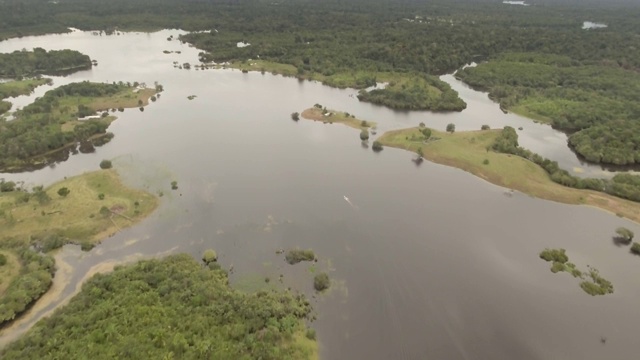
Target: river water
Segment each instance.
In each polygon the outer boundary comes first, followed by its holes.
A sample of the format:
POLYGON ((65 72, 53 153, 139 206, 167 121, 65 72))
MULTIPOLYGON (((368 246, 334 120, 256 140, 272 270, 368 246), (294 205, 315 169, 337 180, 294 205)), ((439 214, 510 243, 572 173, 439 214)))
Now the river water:
MULTIPOLYGON (((79 80, 160 82, 165 89, 160 99, 142 112, 127 109, 110 127, 116 138, 93 153, 73 155, 68 160, 34 172, 0 176, 33 184, 49 183, 96 168, 102 159, 111 159, 129 183, 164 194, 161 207, 147 220, 110 238, 86 254, 74 246, 66 246, 57 255, 59 269, 52 291, 22 319, 1 334, 0 343, 9 342, 66 300, 95 272, 106 271, 118 263, 185 251, 199 257, 206 248, 215 248, 224 267, 233 268, 231 282, 241 289, 256 288, 269 276, 270 285, 298 289, 312 297, 318 319, 313 325, 318 331, 322 359, 629 359, 637 352, 635 332, 640 319, 635 303, 640 295, 640 278, 632 276, 640 266, 640 260, 612 243, 613 229, 622 225, 640 233, 639 226, 594 208, 564 205, 514 194, 457 169, 425 162, 416 167, 410 153, 389 148, 377 154, 361 146, 357 131, 346 127, 291 120, 289 114, 317 103, 380 123, 378 132, 425 123, 442 131, 452 121, 458 130, 479 129, 481 125, 521 127, 520 144, 571 169, 581 168, 584 173, 601 174, 601 168, 584 165, 566 148, 566 135, 513 114, 505 114, 484 94, 470 89, 450 76, 443 76, 469 105, 462 113, 398 112, 357 101, 354 90, 342 90, 284 77, 226 70, 178 70, 172 62, 196 64, 198 50, 166 38, 181 32, 169 30, 151 34, 132 33, 107 37, 81 32, 10 40, 0 43, 0 52, 41 46, 46 49, 74 48, 98 60, 98 67, 62 78, 54 77, 54 86, 79 80), (594 266, 615 285, 615 294, 603 297, 587 296, 569 274, 553 274, 537 254, 546 247, 562 247, 579 267, 594 266), (290 247, 313 248, 320 260, 317 264, 287 265, 276 250, 290 247), (312 295, 312 277, 315 271, 328 271, 334 283, 326 295, 312 295), (168 190, 171 180, 178 181, 179 191, 168 190)), ((17 107, 23 106, 50 88, 41 87, 33 95, 14 99, 17 107)))

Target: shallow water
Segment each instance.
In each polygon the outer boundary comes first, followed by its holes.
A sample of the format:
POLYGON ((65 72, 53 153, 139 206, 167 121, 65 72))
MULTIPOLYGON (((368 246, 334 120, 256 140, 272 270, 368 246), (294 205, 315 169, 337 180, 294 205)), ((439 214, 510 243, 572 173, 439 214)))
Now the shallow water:
MULTIPOLYGON (((225 70, 188 71, 173 68, 172 61, 196 63, 198 50, 165 38, 180 31, 168 30, 153 34, 131 34, 103 37, 80 32, 0 42, 0 51, 41 46, 47 49, 72 48, 88 54, 100 64, 94 69, 54 80, 55 85, 84 80, 161 82, 166 92, 143 112, 127 109, 110 128, 116 138, 90 154, 77 154, 53 167, 29 173, 1 175, 33 184, 48 183, 98 167, 100 160, 110 158, 130 183, 165 194, 160 209, 139 225, 121 232, 86 254, 70 245, 57 255, 68 267, 57 281, 63 289, 44 306, 36 306, 23 324, 4 330, 0 343, 8 341, 67 299, 91 271, 105 270, 118 263, 183 251, 198 257, 207 248, 215 248, 224 267, 233 267, 232 282, 249 288, 268 275, 275 286, 281 273, 284 287, 292 287, 312 294, 312 278, 315 271, 328 271, 334 282, 328 294, 313 298, 318 317, 316 323, 323 359, 627 359, 636 353, 635 330, 640 319, 634 303, 640 294, 640 279, 631 275, 640 267, 640 259, 613 245, 611 237, 617 225, 640 231, 638 226, 597 209, 558 204, 521 195, 505 196, 506 191, 460 170, 425 162, 417 167, 408 152, 388 148, 378 154, 361 146, 357 131, 343 126, 291 120, 289 114, 317 103, 380 123, 378 132, 425 123, 440 130, 453 121, 458 130, 479 129, 481 125, 524 127, 519 131, 521 144, 570 168, 583 166, 566 147, 566 136, 545 126, 512 114, 505 114, 483 94, 470 89, 449 76, 444 76, 469 104, 462 113, 398 112, 357 101, 354 90, 342 90, 284 77, 225 70), (546 247, 564 247, 577 266, 595 265, 616 287, 615 294, 598 298, 585 295, 569 274, 553 274, 537 254, 546 247), (295 247, 313 248, 321 260, 316 264, 287 265, 277 249, 295 247), (179 190, 170 191, 170 181, 178 180, 179 190), (182 52, 163 55, 162 50, 182 52), (346 194, 354 206, 343 200, 346 194)), ((41 96, 46 89, 40 87, 33 96, 41 96)), ((587 171, 600 173, 599 167, 588 167, 587 171)), ((30 98, 16 99, 23 107, 30 98)))

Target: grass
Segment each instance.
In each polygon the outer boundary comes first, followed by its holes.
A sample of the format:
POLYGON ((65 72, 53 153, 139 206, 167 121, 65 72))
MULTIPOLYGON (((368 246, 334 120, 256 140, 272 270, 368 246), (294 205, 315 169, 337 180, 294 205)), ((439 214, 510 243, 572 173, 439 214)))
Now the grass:
POLYGON ((314 107, 305 110, 302 112, 301 117, 310 120, 316 121, 320 121, 331 124, 334 123, 339 123, 359 130, 366 129, 371 127, 375 127, 378 123, 370 121, 365 121, 365 125, 363 126, 363 120, 347 115, 347 113, 330 110, 326 111, 331 114, 325 117, 323 109, 314 107))
POLYGON ((501 130, 493 130, 446 133, 433 130, 430 141, 412 140, 419 139, 421 135, 417 127, 387 132, 377 139, 385 146, 398 148, 416 152, 421 148, 425 159, 440 164, 455 167, 471 173, 491 183, 518 191, 539 198, 569 204, 587 205, 599 208, 640 223, 640 204, 606 194, 588 190, 572 189, 553 182, 542 168, 532 162, 517 156, 493 152, 487 150, 501 130), (486 159, 490 164, 484 164, 486 159))
POLYGON ((17 255, 10 251, 5 249, 0 249, 0 254, 2 254, 6 257, 7 261, 6 265, 0 266, 0 299, 4 296, 5 292, 10 284, 19 274, 22 268, 22 264, 21 264, 17 255))
POLYGON ((121 181, 115 170, 100 170, 69 178, 52 185, 45 190, 51 199, 49 203, 41 205, 33 196, 27 203, 17 203, 23 192, 1 193, 0 198, 0 209, 5 214, 0 219, 3 238, 13 238, 28 244, 33 236, 57 233, 69 242, 91 243, 95 244, 109 235, 123 228, 131 226, 149 215, 158 205, 157 198, 146 192, 126 187, 121 181), (69 188, 70 192, 66 197, 58 196, 57 191, 63 187, 69 188), (102 207, 112 210, 107 217, 99 213, 102 207), (104 194, 104 200, 99 200, 99 194, 104 194))
POLYGON ((0 99, 11 97, 16 97, 22 95, 27 95, 31 93, 35 88, 42 85, 51 83, 51 79, 45 78, 41 78, 39 79, 32 79, 15 81, 11 81, 4 83, 0 83, 0 99))

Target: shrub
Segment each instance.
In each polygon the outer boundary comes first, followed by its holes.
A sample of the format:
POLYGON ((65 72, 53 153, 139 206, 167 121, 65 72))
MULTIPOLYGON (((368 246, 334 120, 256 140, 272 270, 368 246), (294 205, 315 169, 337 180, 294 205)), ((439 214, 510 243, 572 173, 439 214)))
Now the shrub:
POLYGON ((307 328, 306 335, 307 339, 312 340, 316 340, 316 331, 313 329, 309 328, 308 330, 307 328))
POLYGON ((298 263, 302 261, 315 261, 315 253, 311 250, 306 250, 294 249, 288 251, 285 257, 286 262, 292 265, 298 263))
POLYGON ((112 168, 112 162, 109 160, 102 160, 100 163, 100 168, 103 169, 108 169, 112 168))
POLYGON ((620 236, 619 237, 623 239, 628 243, 629 243, 633 240, 634 236, 634 232, 624 227, 620 227, 616 229, 616 234, 620 236))
POLYGON ((484 159, 483 162, 484 165, 489 165, 490 161, 488 159, 484 159))
POLYGON ((490 126, 485 124, 486 125, 482 125, 481 127, 481 130, 490 130, 490 126))
POLYGON ((105 194, 101 193, 98 195, 98 199, 100 200, 104 200, 105 196, 105 194))
POLYGON ((299 119, 299 113, 297 112, 293 112, 291 115, 291 119, 295 121, 298 121, 299 119))
POLYGON ((633 253, 637 255, 640 255, 640 243, 634 242, 629 250, 633 253))
POLYGON ((565 249, 544 249, 539 255, 540 258, 545 260, 546 261, 551 261, 563 264, 567 262, 568 261, 568 257, 565 253, 565 249))
POLYGON ((424 122, 420 122, 419 125, 420 128, 422 128, 426 126, 424 122))
POLYGON ((0 254, 0 266, 2 266, 6 265, 7 261, 7 259, 5 255, 4 254, 0 254))
POLYGON ((206 265, 210 265, 209 264, 217 261, 218 257, 216 252, 212 249, 207 249, 204 253, 202 259, 202 260, 206 265))
POLYGON ((378 152, 383 150, 383 145, 377 140, 373 142, 372 149, 373 151, 378 152))
POLYGON ((171 188, 172 190, 176 190, 178 189, 178 185, 177 181, 172 181, 171 184, 171 188))
POLYGON ((57 191, 58 195, 62 197, 66 197, 70 192, 69 188, 63 187, 57 191))
POLYGON ((360 134, 360 139, 363 141, 365 141, 369 139, 369 133, 367 129, 363 129, 360 134))
POLYGON ((427 128, 424 128, 420 130, 420 131, 426 140, 430 139, 432 133, 431 129, 427 128))
POLYGON ((86 252, 92 250, 96 245, 93 243, 86 241, 81 243, 80 242, 80 246, 81 250, 86 252))
POLYGON ((360 126, 363 127, 369 127, 368 123, 366 122, 368 121, 362 120, 360 126))
POLYGON ((111 213, 110 209, 105 206, 102 206, 99 211, 100 215, 104 216, 102 217, 106 217, 110 215, 111 215, 111 213))
POLYGON ((319 273, 321 274, 317 274, 314 278, 314 287, 316 291, 323 291, 329 288, 330 284, 330 280, 327 274, 325 273, 319 273))
POLYGON ((450 123, 446 126, 446 131, 451 133, 455 132, 455 125, 456 124, 450 123))

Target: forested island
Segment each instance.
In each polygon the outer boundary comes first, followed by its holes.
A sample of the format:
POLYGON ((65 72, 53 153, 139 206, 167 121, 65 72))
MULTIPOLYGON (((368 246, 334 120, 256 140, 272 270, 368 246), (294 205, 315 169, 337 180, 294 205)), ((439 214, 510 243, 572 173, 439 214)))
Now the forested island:
POLYGON ((122 111, 126 108, 144 106, 155 93, 161 90, 160 86, 153 88, 138 88, 138 84, 124 83, 111 84, 82 82, 65 85, 49 91, 33 103, 14 113, 15 120, 0 122, 0 171, 15 171, 27 167, 45 166, 47 159, 47 155, 68 146, 93 140, 97 137, 110 137, 106 130, 115 117, 108 113, 118 110, 122 111), (95 115, 100 115, 95 118, 82 119, 95 115))
POLYGON ((79 70, 91 68, 92 62, 89 56, 74 50, 55 50, 47 51, 41 48, 34 48, 33 51, 22 50, 9 53, 0 53, 0 78, 20 78, 28 76, 43 75, 54 75, 72 72, 79 70))
POLYGON ((76 358, 81 351, 83 357, 98 359, 140 359, 144 358, 163 359, 253 359, 294 360, 317 359, 317 345, 314 331, 306 328, 304 322, 311 309, 304 296, 288 292, 263 291, 247 294, 230 288, 226 273, 213 261, 206 266, 201 265, 187 254, 169 256, 161 260, 146 260, 133 265, 119 267, 111 274, 94 276, 82 287, 82 291, 65 306, 48 318, 41 321, 24 336, 1 351, 2 359, 76 358))

